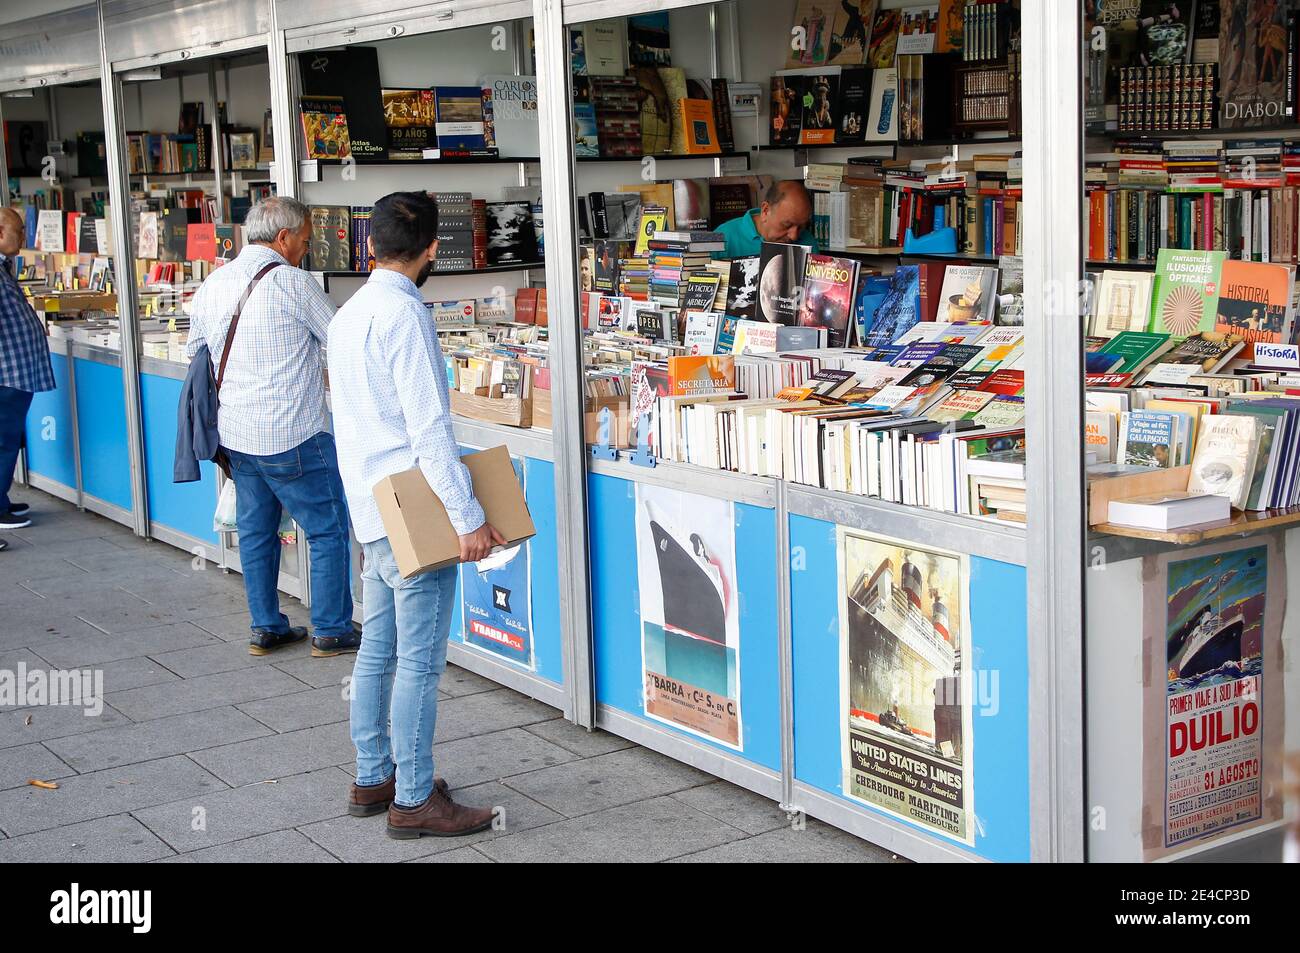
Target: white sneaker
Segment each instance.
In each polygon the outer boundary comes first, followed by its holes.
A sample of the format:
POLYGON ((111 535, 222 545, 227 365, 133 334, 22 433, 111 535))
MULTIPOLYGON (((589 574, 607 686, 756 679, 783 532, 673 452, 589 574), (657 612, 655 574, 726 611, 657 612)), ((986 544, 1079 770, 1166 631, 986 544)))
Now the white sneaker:
POLYGON ((31 520, 25 515, 16 515, 7 511, 0 515, 0 530, 7 530, 20 529, 31 525, 31 520))

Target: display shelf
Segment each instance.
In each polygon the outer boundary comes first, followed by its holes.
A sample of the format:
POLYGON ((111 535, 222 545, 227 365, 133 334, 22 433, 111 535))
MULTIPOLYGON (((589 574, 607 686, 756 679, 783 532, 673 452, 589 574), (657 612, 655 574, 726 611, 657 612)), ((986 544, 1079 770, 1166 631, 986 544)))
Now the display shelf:
POLYGON ((852 149, 892 149, 898 144, 894 142, 866 142, 862 143, 801 144, 787 145, 758 144, 752 147, 753 151, 769 151, 773 152, 796 151, 809 151, 831 149, 847 150, 852 149))
MULTIPOLYGON (((465 269, 445 271, 431 272, 429 278, 468 276, 517 272, 543 269, 545 266, 543 261, 511 265, 499 265, 476 269, 465 269)), ((322 275, 327 282, 333 278, 357 278, 366 279, 373 273, 369 271, 327 271, 315 273, 322 275)))
MULTIPOLYGON (((469 156, 464 157, 424 158, 403 160, 381 159, 357 159, 352 162, 357 166, 375 166, 388 167, 475 164, 540 164, 541 158, 534 156, 469 156)), ((646 158, 652 158, 658 161, 692 160, 708 160, 722 158, 743 158, 749 154, 741 151, 726 152, 693 154, 655 154, 620 157, 586 156, 574 157, 576 162, 587 163, 641 162, 646 158)), ((304 159, 303 162, 316 162, 325 167, 342 166, 347 161, 340 159, 304 159)))
POLYGON ((822 252, 830 254, 863 257, 897 257, 903 253, 903 249, 899 247, 871 248, 865 247, 852 247, 846 248, 842 247, 822 246, 822 252))
POLYGON ((1156 263, 1152 261, 1119 261, 1088 259, 1085 264, 1090 268, 1128 269, 1133 270, 1154 270, 1156 263))
POLYGON ((1105 523, 1093 527, 1095 533, 1138 539, 1159 541, 1184 545, 1190 545, 1230 536, 1242 535, 1300 524, 1300 506, 1281 509, 1258 511, 1244 511, 1235 513, 1229 519, 1185 527, 1175 530, 1163 531, 1105 523))
POLYGON ((1257 137, 1276 137, 1294 133, 1300 136, 1300 124, 1289 124, 1278 126, 1249 128, 1231 128, 1217 127, 1199 130, 1158 130, 1086 132, 1087 138, 1108 139, 1207 139, 1245 139, 1257 137))
POLYGON ((930 147, 937 146, 944 147, 953 146, 1018 144, 1024 142, 1021 136, 996 135, 988 137, 949 137, 927 138, 916 140, 898 141, 897 147, 930 147))

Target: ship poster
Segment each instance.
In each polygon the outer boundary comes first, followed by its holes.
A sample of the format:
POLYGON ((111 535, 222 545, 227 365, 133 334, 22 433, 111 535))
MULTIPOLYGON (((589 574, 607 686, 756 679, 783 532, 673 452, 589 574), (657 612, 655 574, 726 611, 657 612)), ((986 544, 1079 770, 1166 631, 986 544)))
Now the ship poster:
POLYGON ((736 568, 734 503, 730 501, 640 483, 636 484, 636 538, 645 716, 739 751, 743 748, 742 737, 739 658, 740 634, 736 568))
POLYGON ((839 565, 843 794, 964 844, 974 846, 969 600, 969 564, 966 556, 838 527, 839 565))
POLYGON ((1283 684, 1280 664, 1282 619, 1286 606, 1286 559, 1280 535, 1267 535, 1143 558, 1143 616, 1145 689, 1143 707, 1143 860, 1155 861, 1282 818, 1283 684))
MULTIPOLYGON (((466 645, 498 659, 503 659, 530 671, 535 670, 532 631, 530 540, 505 548, 476 563, 461 563, 459 567, 462 610, 463 639, 466 645)), ((511 457, 520 486, 526 488, 522 459, 511 457)))
POLYGON ((1169 563, 1167 580, 1166 671, 1167 708, 1164 842, 1167 848, 1187 843, 1261 817, 1263 627, 1268 569, 1268 547, 1258 546, 1169 563))

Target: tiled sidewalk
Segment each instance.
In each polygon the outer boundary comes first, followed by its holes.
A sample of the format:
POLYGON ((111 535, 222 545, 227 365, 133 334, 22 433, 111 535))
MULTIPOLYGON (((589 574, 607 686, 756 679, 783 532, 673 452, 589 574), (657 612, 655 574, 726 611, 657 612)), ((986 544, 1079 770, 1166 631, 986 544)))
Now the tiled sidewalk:
MULTIPOLYGON (((390 840, 382 816, 355 820, 344 809, 353 766, 342 680, 351 673, 352 658, 312 659, 305 643, 262 658, 249 656, 242 581, 163 543, 141 541, 124 528, 47 496, 16 487, 15 497, 32 503, 34 526, 4 535, 10 549, 0 554, 0 671, 82 669, 103 673, 103 710, 90 717, 79 707, 39 705, 0 708, 0 861, 418 861, 422 862, 557 861, 890 861, 891 855, 816 820, 796 831, 772 802, 612 735, 578 729, 549 707, 453 666, 443 678, 434 751, 438 773, 448 778, 459 801, 503 808, 504 830, 451 839, 390 840), (58 782, 55 791, 30 786, 29 778, 58 782)), ((297 624, 308 621, 303 606, 285 597, 285 611, 297 624)))

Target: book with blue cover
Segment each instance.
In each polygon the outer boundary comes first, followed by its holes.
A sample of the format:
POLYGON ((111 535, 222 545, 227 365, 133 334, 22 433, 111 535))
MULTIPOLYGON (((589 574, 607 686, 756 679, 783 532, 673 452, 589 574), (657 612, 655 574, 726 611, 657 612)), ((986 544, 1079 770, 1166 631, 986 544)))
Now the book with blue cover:
POLYGON ((1167 469, 1175 466, 1178 459, 1177 444, 1180 427, 1176 414, 1156 411, 1134 411, 1123 413, 1121 417, 1119 447, 1116 462, 1122 465, 1167 469))
POLYGON ((862 345, 869 347, 878 347, 891 344, 899 337, 918 323, 921 317, 920 296, 920 268, 915 265, 900 265, 892 276, 889 289, 876 311, 874 318, 862 345))
POLYGON ((436 112, 435 132, 439 149, 443 157, 492 153, 486 140, 483 112, 482 89, 478 86, 440 86, 435 89, 436 112))

